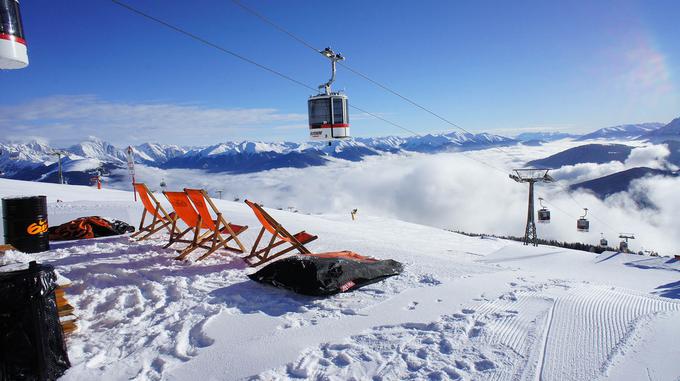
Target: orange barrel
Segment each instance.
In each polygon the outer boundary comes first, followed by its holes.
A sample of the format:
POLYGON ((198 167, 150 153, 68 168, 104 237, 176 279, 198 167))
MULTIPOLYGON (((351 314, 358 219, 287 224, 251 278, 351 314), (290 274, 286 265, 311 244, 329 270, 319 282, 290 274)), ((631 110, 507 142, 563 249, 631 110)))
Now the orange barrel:
POLYGON ((22 197, 2 198, 4 233, 5 244, 10 244, 20 251, 27 253, 35 253, 49 250, 48 220, 46 196, 32 196, 28 197, 22 197))

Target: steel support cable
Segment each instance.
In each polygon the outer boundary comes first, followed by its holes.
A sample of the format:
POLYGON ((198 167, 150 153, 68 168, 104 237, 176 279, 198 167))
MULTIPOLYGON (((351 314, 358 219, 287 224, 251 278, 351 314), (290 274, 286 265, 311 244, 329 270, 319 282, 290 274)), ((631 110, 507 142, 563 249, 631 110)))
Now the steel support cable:
MULTIPOLYGON (((110 0, 114 3, 134 13, 151 20, 201 43, 253 65, 312 91, 317 91, 317 89, 289 76, 221 46, 149 14, 146 13, 118 0, 110 0)), ((375 80, 345 64, 340 63, 343 67, 365 79, 449 124, 469 134, 473 134, 467 130, 395 91, 375 80)), ((244 5, 237 0, 232 0, 235 4, 269 24, 314 51, 319 52, 315 47, 283 28, 273 22, 259 13, 244 5)), ((414 131, 373 113, 354 105, 350 104, 350 107, 417 136, 422 136, 414 131)), ((485 162, 474 158, 462 152, 459 152, 465 157, 500 172, 506 174, 507 172, 485 162)), ((562 187, 570 198, 574 201, 577 206, 581 207, 566 187, 562 187)), ((506 154, 510 155, 507 151, 497 146, 493 146, 486 144, 506 154)), ((607 226, 613 231, 611 227, 595 215, 593 217, 607 226)))
MULTIPOLYGON (((218 50, 262 69, 305 88, 313 91, 317 91, 317 89, 304 83, 294 78, 232 51, 221 46, 206 39, 163 20, 135 8, 118 0, 110 0, 115 4, 120 6, 138 15, 153 21, 203 44, 218 50)), ((350 104, 351 108, 369 115, 373 117, 417 136, 421 136, 420 134, 376 114, 354 105, 350 104)), ((501 172, 506 173, 506 172, 480 160, 461 153, 467 158, 494 169, 501 172)))
MULTIPOLYGON (((542 197, 544 202, 548 203, 552 207, 560 211, 566 215, 571 218, 576 219, 580 218, 580 216, 575 216, 570 213, 559 207, 556 203, 546 199, 546 198, 542 197)), ((596 215, 592 214, 589 208, 589 215, 599 221, 604 225, 605 229, 603 229, 615 234, 615 235, 619 233, 609 225, 602 220, 596 217, 596 215)), ((576 204, 576 201, 569 192, 564 192, 570 196, 576 204)), ((577 202, 577 206, 581 207, 580 206, 577 202)))
MULTIPOLYGON (((468 134, 474 135, 473 133, 435 112, 378 81, 342 62, 338 62, 339 65, 358 76, 370 82, 388 92, 394 95, 450 125, 468 134)), ((321 51, 300 37, 291 32, 272 21, 268 18, 255 10, 245 5, 238 0, 232 0, 232 2, 244 10, 251 14, 310 49, 318 53, 321 51)), ((509 155, 509 153, 498 146, 487 145, 509 155)))
MULTIPOLYGON (((385 90, 397 96, 419 108, 433 115, 451 125, 469 134, 473 133, 463 128, 419 104, 407 97, 372 79, 366 75, 359 71, 342 62, 338 62, 338 64, 353 73, 363 78, 385 90)), ((259 12, 245 5, 240 0, 232 0, 233 3, 245 11, 253 15, 272 27, 288 36, 316 53, 320 53, 320 50, 300 37, 289 31, 271 20, 259 12)), ((478 159, 473 158, 463 152, 459 152, 464 156, 502 173, 506 175, 509 170, 503 170, 478 159)), ((369 112, 353 107, 358 110, 366 113, 393 125, 393 123, 369 112)), ((498 147, 487 144, 492 148, 498 149, 502 152, 509 155, 507 151, 503 150, 498 147)), ((406 130, 419 137, 423 136, 415 131, 406 130)))
MULTIPOLYGON (((433 111, 378 81, 342 62, 338 62, 339 65, 358 76, 366 80, 422 110, 432 115, 450 125, 468 134, 473 134, 473 133, 433 111)), ((257 11, 245 5, 240 0, 232 0, 232 2, 247 12, 253 15, 311 50, 318 53, 318 49, 300 37, 289 31, 271 20, 257 11)), ((488 143, 485 144, 492 148, 496 149, 508 156, 512 156, 509 152, 498 146, 493 146, 488 143)), ((575 199, 566 187, 561 186, 570 198, 574 201, 577 206, 582 207, 575 199)), ((593 218, 598 220, 610 229, 613 230, 608 224, 593 214, 593 218)), ((497 168, 478 160, 476 160, 491 168, 502 171, 497 168)), ((375 115, 368 113, 370 115, 394 125, 394 124, 375 115)), ((415 135, 420 136, 420 134, 407 130, 415 135)), ((399 128, 406 129, 398 126, 399 128)))
MULTIPOLYGON (((134 13, 151 20, 201 43, 253 65, 312 91, 317 91, 317 89, 289 76, 221 46, 149 14, 141 11, 118 0, 112 0, 112 2, 134 13)), ((471 132, 406 97, 345 64, 339 63, 345 68, 357 75, 427 112, 441 120, 469 134, 473 134, 471 132)), ((231 0, 236 4, 302 44, 318 53, 317 49, 303 40, 279 26, 257 12, 245 6, 237 0, 231 0)), ((354 105, 350 104, 350 107, 391 125, 418 136, 423 136, 418 133, 380 116, 354 105)), ((502 170, 481 160, 471 157, 463 152, 459 152, 465 157, 504 174, 506 174, 508 170, 502 170)), ((566 187, 562 187, 570 198, 574 201, 577 206, 581 207, 566 187)), ((497 146, 492 146, 489 143, 490 148, 494 148, 510 156, 508 152, 497 146)), ((592 216, 613 231, 611 227, 595 215, 592 216)))

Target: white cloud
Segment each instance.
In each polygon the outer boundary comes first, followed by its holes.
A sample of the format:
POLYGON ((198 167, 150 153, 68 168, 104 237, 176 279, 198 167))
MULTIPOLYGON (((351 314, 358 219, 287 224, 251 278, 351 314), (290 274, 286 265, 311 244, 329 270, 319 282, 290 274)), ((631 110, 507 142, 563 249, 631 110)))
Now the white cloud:
MULTIPOLYGON (((187 186, 206 188, 214 197, 222 189, 224 199, 247 198, 261 202, 270 207, 293 208, 310 213, 335 213, 348 218, 351 209, 358 208, 360 218, 389 217, 438 227, 475 232, 522 235, 526 218, 527 186, 515 183, 502 172, 492 171, 486 166, 459 154, 393 155, 369 158, 359 163, 336 161, 326 166, 301 169, 281 169, 251 174, 233 175, 208 173, 196 170, 161 170, 139 166, 137 179, 157 189, 162 177, 171 189, 180 189, 187 186)), ((574 193, 575 202, 559 185, 537 185, 535 197, 544 197, 552 211, 553 223, 538 226, 539 236, 567 241, 598 243, 601 231, 615 245, 619 232, 634 232, 639 238, 630 245, 636 250, 642 247, 670 254, 680 247, 680 237, 676 234, 680 216, 672 212, 680 209, 680 202, 675 201, 680 179, 665 179, 654 178, 637 181, 634 192, 644 190, 651 201, 662 207, 662 211, 638 210, 629 193, 618 194, 603 201, 587 193, 574 193), (582 212, 582 206, 590 209, 591 232, 581 233, 576 231, 576 220, 582 212)), ((505 169, 534 158, 533 147, 507 147, 514 160, 495 150, 468 152, 466 154, 485 161, 495 167, 505 169)), ((604 173, 615 168, 598 169, 594 164, 589 173, 604 173)), ((544 147, 547 152, 556 149, 544 147)))
POLYGON ((677 170, 677 167, 669 163, 666 159, 670 154, 668 147, 663 145, 651 145, 636 147, 632 149, 630 155, 623 163, 614 161, 602 164, 588 163, 582 163, 574 165, 568 165, 552 171, 553 176, 561 180, 567 181, 570 183, 576 183, 594 179, 616 173, 617 172, 636 167, 647 167, 657 169, 662 169, 677 170))
POLYGON ((674 166, 667 162, 666 158, 670 155, 670 151, 666 145, 651 145, 649 146, 639 147, 632 150, 630 155, 624 164, 627 168, 640 167, 646 167, 658 169, 678 169, 674 166))
POLYGON ((164 103, 132 103, 104 101, 94 96, 52 96, 17 105, 0 106, 0 127, 5 135, 19 138, 29 135, 43 136, 53 141, 70 142, 82 141, 87 135, 94 135, 104 140, 123 145, 153 141, 178 144, 207 144, 247 135, 249 131, 267 126, 299 124, 307 118, 305 114, 281 113, 274 109, 259 108, 249 109, 227 109, 213 108, 196 105, 187 105, 164 103))

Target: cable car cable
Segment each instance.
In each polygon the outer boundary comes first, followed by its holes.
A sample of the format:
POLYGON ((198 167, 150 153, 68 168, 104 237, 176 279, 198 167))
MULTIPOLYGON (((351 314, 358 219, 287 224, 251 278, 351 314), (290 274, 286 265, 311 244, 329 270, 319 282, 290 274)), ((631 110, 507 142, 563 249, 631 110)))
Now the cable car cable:
POLYGON ((158 23, 177 32, 189 37, 204 44, 219 50, 225 53, 233 56, 241 60, 256 66, 262 69, 270 72, 287 80, 309 89, 316 91, 314 87, 308 85, 289 76, 259 63, 205 39, 201 37, 151 15, 141 11, 129 5, 117 0, 110 0, 114 3, 128 10, 158 23))
MULTIPOLYGON (((118 0, 110 0, 115 4, 120 6, 132 12, 155 22, 208 46, 230 55, 243 61, 249 63, 269 72, 303 87, 311 90, 316 91, 317 89, 302 82, 296 79, 232 51, 197 35, 156 17, 135 8, 118 0)), ((376 114, 359 107, 349 104, 350 107, 373 117, 417 136, 423 136, 414 131, 389 120, 376 114)), ((463 153, 463 156, 501 172, 506 173, 506 172, 480 160, 469 156, 463 153)))
MULTIPOLYGON (((115 4, 120 6, 132 12, 155 22, 208 46, 246 62, 312 91, 316 91, 317 89, 287 75, 230 50, 197 35, 135 8, 118 0, 110 0, 115 4)), ((345 68, 354 73, 423 110, 445 122, 469 134, 473 133, 454 123, 412 100, 406 97, 375 80, 345 64, 340 64, 345 68)), ((320 52, 317 49, 292 33, 279 26, 257 12, 247 7, 236 0, 231 0, 237 5, 276 28, 277 29, 316 52, 320 52)), ((349 104, 350 107, 417 136, 422 136, 421 134, 359 107, 349 104)), ((507 172, 485 162, 460 152, 464 157, 468 158, 504 174, 507 172)), ((579 206, 580 206, 571 194, 566 187, 562 187, 570 198, 579 206)), ((497 146, 489 146, 509 155, 507 151, 497 146)), ((605 225, 610 226, 596 216, 592 216, 605 225)))
MULTIPOLYGON (((473 133, 433 111, 378 81, 342 62, 338 62, 339 65, 379 87, 430 114, 450 125, 466 133, 473 134, 473 133)), ((234 4, 285 34, 311 50, 318 53, 318 49, 300 37, 289 31, 257 11, 245 5, 240 0, 231 0, 234 4)), ((582 207, 575 199, 571 193, 566 187, 560 186, 575 203, 580 207, 582 207)), ((511 156, 509 152, 498 146, 493 146, 489 143, 485 143, 491 147, 489 148, 494 148, 504 153, 509 156, 511 156)), ((591 216, 611 229, 611 227, 595 215, 591 216)), ((377 116, 369 113, 371 115, 386 122, 394 125, 395 124, 377 116)), ((396 126, 413 133, 418 136, 422 135, 402 127, 396 126)), ((499 169, 490 165, 483 163, 483 164, 500 171, 499 169)))
MULTIPOLYGON (((357 70, 342 62, 338 62, 337 64, 393 94, 421 109, 433 115, 451 125, 469 134, 473 133, 439 115, 410 99, 384 85, 379 82, 374 80, 357 70)), ((238 0, 231 0, 234 4, 268 24, 316 53, 321 51, 300 37, 289 31, 271 20, 257 11, 245 5, 238 0)), ((366 113, 376 118, 405 130, 421 138, 421 134, 398 125, 390 121, 368 112, 350 104, 350 107, 366 113)), ((481 160, 469 156, 462 152, 459 152, 464 156, 506 175, 509 169, 505 170, 500 169, 481 160)), ((510 154, 499 147, 488 144, 491 148, 495 148, 508 155, 510 154)))
MULTIPOLYGON (((466 133, 475 135, 473 133, 424 106, 407 97, 406 96, 371 78, 367 75, 342 62, 338 62, 338 64, 356 75, 361 77, 388 92, 432 115, 450 125, 466 133)), ((238 0, 232 0, 232 2, 249 13, 250 13, 281 32, 287 35, 301 44, 318 53, 319 50, 303 39, 277 24, 255 10, 245 5, 238 0)), ((510 154, 498 146, 490 146, 508 154, 510 154)))

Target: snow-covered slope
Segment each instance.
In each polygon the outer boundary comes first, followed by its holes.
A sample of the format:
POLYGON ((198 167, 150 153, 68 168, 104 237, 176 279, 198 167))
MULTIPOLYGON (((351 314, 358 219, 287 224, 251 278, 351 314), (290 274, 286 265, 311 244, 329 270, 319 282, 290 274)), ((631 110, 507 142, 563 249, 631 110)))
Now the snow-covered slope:
MULTIPOLYGON (((308 247, 315 252, 346 249, 381 258, 393 258, 406 264, 403 274, 352 292, 325 298, 304 297, 248 280, 243 262, 235 254, 218 253, 201 262, 176 263, 174 249, 163 249, 167 236, 136 243, 125 236, 88 241, 55 243, 50 252, 30 255, 11 252, 0 258, 0 263, 35 260, 53 264, 73 285, 66 292, 79 317, 79 330, 67 342, 73 366, 62 380, 114 380, 137 379, 191 380, 251 379, 272 380, 299 379, 346 379, 595 380, 675 379, 680 372, 680 350, 671 339, 679 337, 680 301, 680 263, 676 260, 609 253, 598 255, 549 247, 534 248, 503 240, 471 238, 438 229, 363 214, 354 222, 349 215, 307 215, 271 210, 272 215, 290 230, 306 230, 320 236, 308 247)), ((47 194, 51 226, 78 216, 97 214, 137 223, 142 209, 129 192, 6 180, 0 180, 0 194, 47 194)), ((216 200, 219 209, 233 222, 250 226, 242 238, 247 247, 254 242, 260 225, 245 204, 216 200)))
POLYGON ((643 136, 643 138, 654 142, 675 141, 680 141, 680 117, 675 119, 666 125, 656 130, 650 132, 643 136))
POLYGON ((568 165, 573 165, 583 163, 596 163, 600 164, 615 161, 623 162, 628 158, 633 148, 632 146, 620 144, 587 144, 580 146, 574 147, 544 158, 531 161, 527 163, 527 166, 538 168, 559 168, 568 165))
POLYGON ((640 124, 629 124, 603 128, 582 136, 576 139, 580 141, 598 139, 617 139, 621 140, 630 139, 636 139, 660 128, 664 126, 662 123, 644 123, 640 124))

